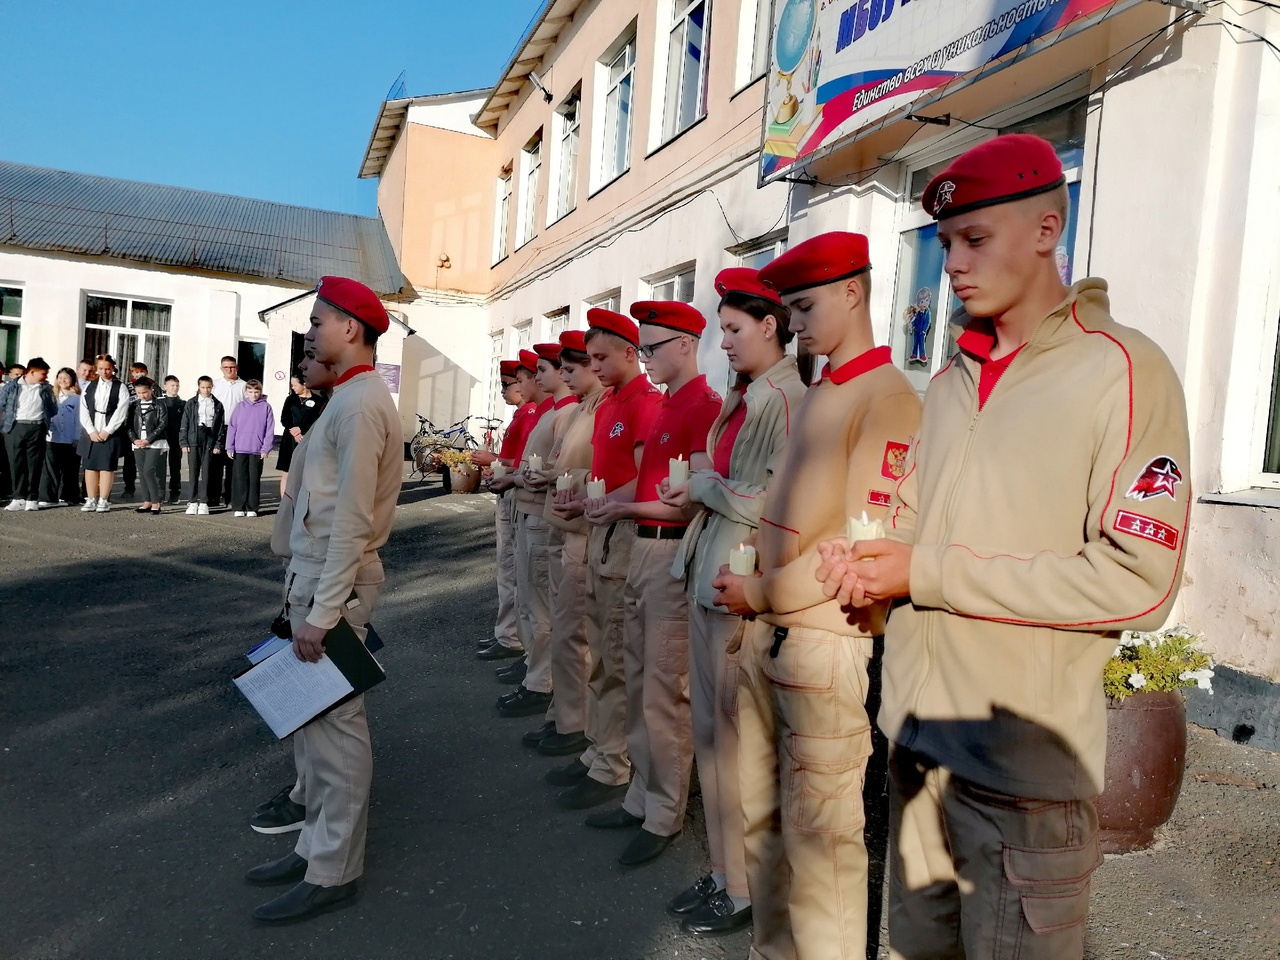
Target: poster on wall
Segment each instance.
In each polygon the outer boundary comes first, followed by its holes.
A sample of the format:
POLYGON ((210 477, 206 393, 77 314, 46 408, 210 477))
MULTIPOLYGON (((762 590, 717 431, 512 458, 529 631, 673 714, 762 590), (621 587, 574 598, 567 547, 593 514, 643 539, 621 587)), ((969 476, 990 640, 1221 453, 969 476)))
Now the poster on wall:
POLYGON ((760 180, 766 183, 854 138, 868 126, 918 101, 953 92, 978 78, 983 67, 1012 53, 1040 48, 1093 25, 1107 15, 1136 4, 1138 0, 792 0, 775 0, 760 180))
POLYGON ((397 364, 390 364, 378 362, 375 365, 375 369, 378 374, 384 381, 392 394, 399 394, 400 388, 401 366, 397 364))

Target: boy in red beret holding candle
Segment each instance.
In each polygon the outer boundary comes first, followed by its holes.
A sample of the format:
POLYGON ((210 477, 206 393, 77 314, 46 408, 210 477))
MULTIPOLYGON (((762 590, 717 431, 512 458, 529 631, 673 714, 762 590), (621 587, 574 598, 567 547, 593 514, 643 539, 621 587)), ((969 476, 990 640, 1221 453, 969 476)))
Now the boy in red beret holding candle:
POLYGON ((639 368, 640 331, 630 318, 603 308, 591 308, 587 314, 589 328, 584 338, 592 368, 607 392, 595 413, 592 437, 591 480, 564 505, 562 514, 567 520, 584 514, 589 522, 587 603, 589 644, 593 653, 587 710, 591 747, 579 758, 547 775, 547 782, 568 787, 556 799, 566 809, 588 809, 625 792, 631 773, 626 736, 627 701, 624 666, 623 593, 635 535, 634 522, 624 519, 605 521, 600 513, 608 501, 633 499, 643 444, 662 397, 639 368))
POLYGON ((964 306, 958 354, 929 386, 919 438, 893 505, 889 539, 823 545, 827 563, 816 574, 847 609, 909 595, 889 619, 880 725, 891 740, 891 870, 889 926, 891 956, 905 960, 962 956, 1073 960, 1082 958, 1091 875, 1101 862, 1094 799, 1103 787, 1106 729, 1102 674, 1120 629, 1150 630, 1162 625, 1179 587, 1190 503, 1187 426, 1182 386, 1164 353, 1144 336, 1111 320, 1105 282, 1089 278, 1065 288, 1054 261, 1069 207, 1062 167, 1050 144, 1036 136, 997 136, 960 156, 925 188, 923 206, 937 221, 952 289, 964 306))
POLYGON ((821 562, 817 545, 842 533, 850 516, 883 515, 920 416, 920 401, 904 375, 891 364, 889 347, 875 347, 869 310, 870 264, 865 235, 829 232, 796 245, 760 271, 758 279, 775 287, 790 310, 789 327, 812 355, 828 357, 827 369, 792 413, 789 439, 773 469, 757 533, 758 575, 738 576, 723 567, 715 601, 738 615, 755 616, 740 653, 739 758, 748 876, 755 932, 754 958, 863 957, 867 938, 867 853, 863 836, 862 784, 872 748, 871 724, 865 705, 874 636, 882 633, 888 603, 849 612, 827 596, 813 575, 821 562))
POLYGON ((588 512, 587 519, 596 525, 627 521, 634 523, 635 535, 624 589, 626 713, 627 741, 633 777, 622 807, 589 816, 586 824, 602 829, 641 827, 618 859, 623 866, 636 866, 659 857, 682 829, 692 763, 692 727, 688 682, 688 607, 683 581, 671 576, 672 562, 688 523, 681 510, 660 501, 658 487, 674 468, 687 475, 692 460, 697 468, 710 464, 705 452, 709 429, 720 411, 721 400, 698 370, 698 346, 707 321, 689 304, 672 301, 644 301, 633 304, 629 312, 639 323, 640 355, 651 382, 666 386, 645 440, 635 484, 629 495, 621 492, 588 512))

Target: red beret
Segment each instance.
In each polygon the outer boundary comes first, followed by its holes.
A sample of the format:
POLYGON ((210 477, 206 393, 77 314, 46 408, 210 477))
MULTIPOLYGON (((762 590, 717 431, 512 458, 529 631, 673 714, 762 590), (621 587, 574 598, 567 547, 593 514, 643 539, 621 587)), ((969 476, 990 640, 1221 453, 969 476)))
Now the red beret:
POLYGON ((637 301, 630 306, 630 313, 639 323, 663 327, 694 336, 701 336, 706 326, 706 320, 698 310, 690 305, 679 301, 637 301))
POLYGON ((534 345, 534 351, 539 358, 558 363, 559 362, 561 347, 557 341, 556 343, 542 343, 534 345))
POLYGON ((522 349, 518 353, 518 366, 526 370, 531 373, 536 373, 537 367, 538 356, 534 351, 522 349))
POLYGON ((1065 183, 1062 164, 1050 143, 1040 137, 1027 134, 1010 134, 996 137, 963 153, 929 182, 922 197, 923 208, 935 219, 943 219, 979 209, 1026 198, 1051 191, 1065 183))
POLYGON ((870 268, 868 239, 864 235, 845 232, 830 232, 813 237, 792 247, 759 271, 758 280, 775 288, 783 295, 847 279, 864 272, 870 268))
POLYGON ((754 296, 781 305, 780 295, 775 288, 759 279, 759 270, 747 267, 731 267, 723 270, 716 276, 714 285, 717 292, 722 297, 731 292, 735 292, 754 296))
POLYGON ((514 378, 519 367, 519 362, 515 360, 502 360, 500 363, 500 377, 514 378))
POLYGON ((637 325, 628 318, 618 313, 603 308, 593 307, 588 310, 587 319, 590 328, 604 330, 617 336, 638 347, 639 343, 639 333, 637 325))
POLYGON ((562 349, 567 349, 576 351, 580 353, 587 353, 587 347, 585 341, 585 332, 578 330, 565 330, 559 336, 559 343, 562 349))
POLYGON ((383 334, 389 329, 390 319, 385 307, 374 291, 358 281, 341 277, 323 276, 317 288, 316 297, 383 334))

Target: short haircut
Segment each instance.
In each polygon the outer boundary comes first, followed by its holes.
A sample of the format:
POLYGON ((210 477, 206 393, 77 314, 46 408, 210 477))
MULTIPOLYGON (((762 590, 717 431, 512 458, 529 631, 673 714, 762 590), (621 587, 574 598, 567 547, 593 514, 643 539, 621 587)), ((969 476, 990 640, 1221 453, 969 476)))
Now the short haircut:
POLYGON ((780 344, 786 346, 794 337, 789 328, 790 308, 758 296, 735 290, 729 290, 724 294, 718 308, 730 307, 747 314, 757 321, 762 321, 769 316, 773 316, 777 323, 776 335, 780 344))
POLYGON ((529 379, 533 379, 534 374, 535 373, 522 366, 517 369, 516 376, 518 382, 521 378, 521 374, 523 374, 529 379))
POLYGON ((592 341, 601 337, 605 337, 619 345, 634 349, 638 349, 637 345, 623 337, 608 330, 597 327, 590 327, 584 335, 584 342, 589 345, 592 341))
POLYGON ((47 373, 50 369, 49 364, 41 357, 34 357, 27 362, 26 367, 26 371, 37 370, 43 370, 47 373))
POLYGON ((25 366, 19 362, 15 362, 8 365, 7 370, 9 372, 15 370, 20 370, 25 372, 25 366))
POLYGON ((245 382, 245 389, 255 389, 262 390, 262 385, 261 381, 254 379, 250 379, 245 382))
POLYGON ((144 373, 150 372, 146 364, 140 361, 136 361, 130 364, 130 370, 140 371, 144 373))
POLYGON ((150 389, 154 389, 155 385, 154 381, 150 377, 143 376, 134 381, 134 387, 144 387, 150 389))
POLYGON ((560 370, 563 358, 562 356, 554 358, 544 357, 539 356, 539 360, 547 362, 554 368, 560 370))
POLYGON ((563 348, 561 352, 560 360, 562 365, 565 363, 570 363, 579 366, 585 366, 590 364, 590 354, 567 348, 563 348))
POLYGON ((81 359, 78 363, 83 364, 87 364, 92 367, 94 364, 94 358, 90 357, 86 357, 81 359))
POLYGON ((361 325, 363 329, 363 343, 367 346, 375 346, 381 334, 381 333, 368 324, 361 321, 361 325))
POLYGON ((211 385, 213 384, 213 380, 210 376, 206 375, 202 375, 198 377, 198 383, 208 383, 211 385))
POLYGON ((165 377, 163 381, 164 383, 173 382, 180 382, 175 375, 170 374, 165 377))
POLYGON ((230 355, 226 355, 221 358, 220 364, 223 363, 230 362, 238 366, 238 359, 235 357, 230 355))

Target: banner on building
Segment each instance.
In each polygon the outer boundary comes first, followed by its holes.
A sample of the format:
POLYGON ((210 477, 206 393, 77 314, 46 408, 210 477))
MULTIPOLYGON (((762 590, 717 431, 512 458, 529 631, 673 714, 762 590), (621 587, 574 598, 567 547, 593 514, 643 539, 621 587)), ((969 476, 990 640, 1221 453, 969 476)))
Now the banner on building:
POLYGON ((812 159, 849 140, 870 125, 921 98, 950 93, 977 78, 983 66, 1022 50, 1043 47, 1089 26, 1137 0, 774 0, 774 23, 760 180, 779 178, 794 165, 812 159))

